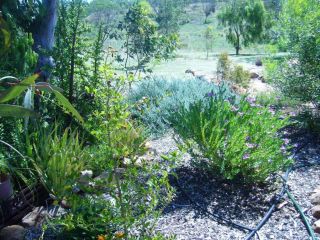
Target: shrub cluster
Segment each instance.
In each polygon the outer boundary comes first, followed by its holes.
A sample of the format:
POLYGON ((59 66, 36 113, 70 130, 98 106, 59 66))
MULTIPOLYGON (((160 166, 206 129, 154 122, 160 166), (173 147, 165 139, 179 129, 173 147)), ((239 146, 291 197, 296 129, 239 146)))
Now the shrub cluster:
POLYGON ((290 164, 286 152, 288 141, 280 139, 279 131, 288 124, 288 119, 282 119, 280 115, 275 113, 268 108, 259 106, 251 98, 242 98, 239 102, 222 99, 220 95, 213 95, 212 97, 194 102, 187 108, 180 106, 179 110, 171 115, 171 121, 177 134, 196 157, 206 169, 218 173, 226 179, 232 179, 239 178, 245 181, 252 182, 264 181, 270 174, 275 172, 290 164))

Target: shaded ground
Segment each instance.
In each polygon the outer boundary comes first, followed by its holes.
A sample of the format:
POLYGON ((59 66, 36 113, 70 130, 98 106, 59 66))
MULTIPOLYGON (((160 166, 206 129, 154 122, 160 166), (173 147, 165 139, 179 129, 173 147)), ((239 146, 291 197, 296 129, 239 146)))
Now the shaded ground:
MULTIPOLYGON (((157 230, 168 236, 172 235, 176 235, 177 239, 215 239, 219 240, 230 239, 244 239, 247 233, 222 223, 218 223, 216 219, 202 212, 195 206, 194 202, 196 202, 208 211, 233 220, 234 222, 246 225, 253 228, 261 219, 270 206, 273 196, 278 193, 281 186, 279 178, 270 179, 269 183, 265 186, 259 186, 249 187, 238 184, 220 180, 218 177, 210 176, 191 167, 188 163, 190 159, 187 155, 176 172, 179 177, 179 182, 173 181, 173 185, 177 188, 176 196, 172 203, 168 205, 158 223, 157 230), (187 193, 188 197, 184 194, 187 193)), ((299 151, 295 157, 296 161, 295 166, 289 177, 288 183, 293 195, 305 211, 312 223, 313 220, 309 212, 311 206, 309 199, 310 193, 319 185, 320 177, 320 150, 318 146, 318 141, 313 135, 302 132, 296 132, 292 134, 293 130, 289 134, 293 143, 297 143, 299 151)), ((302 240, 309 239, 308 234, 298 214, 286 196, 282 200, 284 206, 274 212, 271 218, 259 232, 260 239, 297 239, 302 240)), ((167 153, 176 149, 175 144, 170 134, 162 138, 151 142, 152 147, 157 149, 157 154, 167 153)))

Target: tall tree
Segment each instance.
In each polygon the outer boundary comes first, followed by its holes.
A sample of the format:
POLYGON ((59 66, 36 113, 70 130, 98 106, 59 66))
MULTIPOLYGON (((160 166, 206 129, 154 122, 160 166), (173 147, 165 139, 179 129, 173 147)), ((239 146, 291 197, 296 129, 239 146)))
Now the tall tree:
POLYGON ((203 8, 203 12, 205 15, 205 19, 204 23, 205 25, 208 21, 208 17, 211 16, 209 15, 215 12, 216 4, 216 0, 201 0, 202 8, 203 8))
POLYGON ((229 43, 230 43, 235 47, 236 51, 236 55, 239 55, 240 50, 242 46, 248 46, 252 43, 262 40, 264 31, 268 26, 267 19, 267 15, 265 10, 264 3, 260 0, 232 0, 229 4, 228 3, 218 16, 220 23, 227 29, 226 37, 229 43))
POLYGON ((179 25, 181 24, 181 19, 184 13, 184 9, 186 5, 186 0, 149 0, 149 1, 153 8, 156 15, 156 17, 155 18, 159 26, 159 31, 164 34, 169 35, 167 34, 177 33, 179 29, 179 25))
POLYGON ((159 31, 157 23, 154 20, 154 13, 152 8, 148 2, 144 0, 141 0, 132 5, 129 9, 123 21, 118 28, 123 31, 124 39, 124 43, 122 48, 124 53, 119 55, 119 59, 124 61, 124 69, 128 75, 130 71, 136 73, 142 71, 146 71, 147 65, 151 60, 158 59, 168 58, 172 52, 176 49, 178 42, 178 38, 176 34, 171 34, 168 36, 162 35, 159 31), (123 55, 125 59, 121 59, 123 55))

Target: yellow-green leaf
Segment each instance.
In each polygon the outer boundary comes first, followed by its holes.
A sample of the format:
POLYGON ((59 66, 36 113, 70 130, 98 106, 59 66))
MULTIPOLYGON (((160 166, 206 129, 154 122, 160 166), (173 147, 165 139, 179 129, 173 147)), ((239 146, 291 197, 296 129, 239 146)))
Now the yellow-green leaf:
POLYGON ((78 112, 68 100, 68 99, 63 96, 59 91, 53 89, 53 93, 54 93, 57 100, 59 104, 60 105, 67 111, 70 113, 78 120, 82 123, 84 122, 83 118, 81 116, 78 112))
POLYGON ((3 93, 0 98, 0 103, 8 102, 9 101, 17 97, 23 93, 27 88, 34 84, 35 84, 35 80, 39 77, 39 74, 35 74, 25 79, 18 84, 10 88, 4 92, 3 93))

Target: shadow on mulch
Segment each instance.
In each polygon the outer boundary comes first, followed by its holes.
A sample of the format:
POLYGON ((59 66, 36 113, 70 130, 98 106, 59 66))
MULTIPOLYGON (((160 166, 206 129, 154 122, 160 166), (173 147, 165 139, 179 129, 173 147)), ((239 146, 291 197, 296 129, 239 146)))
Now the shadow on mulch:
POLYGON ((295 162, 293 166, 293 170, 302 169, 307 169, 320 164, 320 135, 313 132, 309 130, 302 128, 289 127, 284 131, 288 133, 284 136, 291 140, 291 144, 295 146, 293 150, 295 162))
MULTIPOLYGON (((261 219, 272 204, 272 200, 279 192, 282 185, 280 180, 275 176, 269 179, 267 183, 263 185, 244 185, 235 181, 229 181, 223 180, 216 176, 211 175, 199 169, 188 166, 184 166, 174 170, 178 180, 173 176, 171 182, 172 186, 176 188, 176 196, 172 202, 166 207, 163 213, 164 215, 182 208, 188 209, 195 212, 194 218, 202 218, 206 213, 198 209, 194 202, 195 202, 208 212, 216 214, 226 219, 251 226, 261 219)), ((292 170, 303 171, 310 167, 320 164, 320 137, 308 131, 302 129, 290 128, 284 136, 290 139, 292 144, 298 146, 292 150, 295 154, 295 163, 292 170)))
POLYGON ((167 214, 181 208, 187 208, 192 209, 195 213, 195 218, 202 218, 205 213, 198 208, 194 203, 195 202, 208 212, 216 214, 224 218, 240 223, 246 223, 250 225, 261 218, 270 207, 272 199, 280 188, 280 184, 271 184, 272 181, 268 184, 261 186, 256 185, 254 186, 244 185, 238 182, 219 179, 219 178, 205 173, 199 169, 190 167, 182 167, 175 170, 178 181, 173 176, 171 183, 176 189, 176 197, 167 207, 162 214, 167 214))

